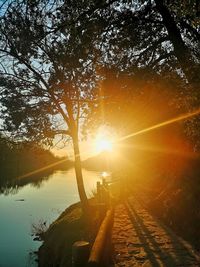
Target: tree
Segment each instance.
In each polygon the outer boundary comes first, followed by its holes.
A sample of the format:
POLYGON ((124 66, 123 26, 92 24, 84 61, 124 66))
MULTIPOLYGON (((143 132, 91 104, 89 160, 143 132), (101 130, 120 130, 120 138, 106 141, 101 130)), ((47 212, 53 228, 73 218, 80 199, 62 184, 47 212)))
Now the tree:
MULTIPOLYGON (((168 90, 173 90, 180 110, 192 110, 196 107, 199 107, 200 59, 199 8, 198 1, 163 1, 144 1, 114 1, 107 10, 101 10, 101 15, 107 22, 102 35, 101 58, 101 70, 104 77, 110 78, 116 82, 121 77, 128 77, 129 79, 150 82, 151 84, 156 83, 161 79, 168 86, 168 90), (115 79, 110 76, 110 72, 115 73, 115 79)), ((190 127, 187 127, 189 133, 195 136, 196 142, 198 142, 199 124, 198 119, 194 119, 190 121, 190 127)), ((122 90, 129 87, 129 96, 133 95, 133 91, 141 92, 143 86, 138 86, 138 82, 133 82, 130 91, 130 86, 123 85, 122 90)), ((112 95, 108 95, 107 99, 110 111, 111 105, 119 92, 119 81, 115 89, 113 89, 112 95)), ((116 110, 120 110, 118 105, 124 106, 124 103, 118 104, 115 101, 116 110)))
MULTIPOLYGON (((184 19, 184 14, 179 18, 177 14, 173 15, 173 8, 171 13, 167 5, 165 5, 165 1, 161 1, 155 0, 156 7, 162 18, 162 22, 167 31, 170 40, 172 44, 174 49, 174 53, 176 56, 186 77, 190 83, 196 87, 199 85, 200 80, 198 74, 200 70, 200 65, 199 58, 195 59, 195 51, 196 49, 196 56, 199 55, 198 47, 199 43, 199 39, 200 35, 196 29, 190 24, 186 14, 184 19), (184 37, 189 37, 189 35, 191 39, 188 44, 184 41, 184 37), (185 30, 185 34, 182 34, 181 30, 185 30), (178 23, 180 23, 180 28, 179 30, 178 23), (194 47, 192 50, 192 45, 194 47)), ((196 7, 196 2, 195 5, 196 7)))
MULTIPOLYGON (((1 109, 3 116, 5 131, 12 133, 18 140, 23 141, 41 142, 51 145, 55 135, 59 134, 63 136, 66 135, 72 139, 75 158, 75 169, 79 195, 84 212, 88 212, 88 201, 84 188, 79 147, 79 129, 90 110, 91 106, 95 104, 96 95, 95 84, 96 80, 94 64, 95 62, 95 52, 94 41, 98 30, 92 31, 96 24, 95 20, 88 20, 85 12, 85 4, 81 1, 68 3, 68 1, 50 1, 40 0, 38 1, 12 1, 8 4, 1 17, 0 34, 0 53, 1 63, 0 67, 1 109)), ((92 6, 92 1, 87 1, 88 6, 92 6)))
MULTIPOLYGON (((192 1, 190 7, 185 6, 184 13, 171 1, 123 1, 119 0, 101 1, 61 1, 42 0, 32 1, 17 1, 13 0, 2 13, 0 31, 0 46, 1 66, 0 75, 2 111, 7 131, 14 133, 18 138, 40 142, 44 141, 50 144, 55 134, 68 134, 72 139, 75 156, 75 168, 81 202, 87 207, 87 199, 84 191, 80 160, 80 154, 78 142, 79 136, 79 128, 92 109, 98 106, 98 90, 101 85, 98 81, 106 78, 106 71, 115 70, 116 78, 125 76, 148 81, 155 81, 160 78, 173 81, 176 85, 178 94, 187 94, 194 99, 193 103, 198 104, 199 66, 199 43, 198 20, 186 17, 187 11, 195 6, 196 1, 192 1)), ((112 94, 107 91, 101 96, 101 100, 110 102, 113 95, 118 90, 113 90, 112 94)), ((132 91, 140 90, 141 86, 132 87, 132 91)), ((132 95, 131 89, 127 94, 132 95)))

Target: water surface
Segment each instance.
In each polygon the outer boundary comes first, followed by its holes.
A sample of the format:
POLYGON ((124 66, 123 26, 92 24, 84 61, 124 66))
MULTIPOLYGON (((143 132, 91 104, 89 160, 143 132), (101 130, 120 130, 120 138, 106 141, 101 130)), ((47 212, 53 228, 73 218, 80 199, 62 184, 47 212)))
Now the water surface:
MULTIPOLYGON (((35 256, 31 252, 36 251, 41 244, 39 241, 33 241, 31 234, 32 225, 36 224, 40 221, 50 223, 57 218, 60 213, 68 206, 73 203, 79 201, 75 178, 75 174, 73 169, 66 171, 57 171, 47 177, 41 177, 40 183, 34 183, 34 177, 32 178, 32 182, 19 187, 16 184, 14 190, 11 188, 0 195, 0 267, 35 267, 38 265, 34 260, 35 256)), ((83 170, 84 181, 85 183, 86 192, 88 196, 92 195, 92 191, 95 187, 96 182, 100 180, 100 175, 98 172, 83 170)))

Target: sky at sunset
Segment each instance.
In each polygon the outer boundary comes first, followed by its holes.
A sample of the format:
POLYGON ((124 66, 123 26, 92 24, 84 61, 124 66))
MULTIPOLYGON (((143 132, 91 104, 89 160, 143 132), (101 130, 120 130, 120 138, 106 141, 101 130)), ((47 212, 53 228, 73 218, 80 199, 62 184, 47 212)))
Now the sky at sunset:
MULTIPOLYGON (((83 160, 89 157, 95 156, 103 151, 114 152, 115 148, 114 143, 117 139, 117 134, 113 132, 113 129, 107 126, 101 126, 97 131, 96 135, 91 136, 91 135, 86 138, 88 139, 80 141, 80 147, 81 157, 83 160)), ((70 141, 65 144, 65 145, 57 139, 55 139, 54 142, 56 145, 51 150, 55 155, 60 157, 64 157, 67 155, 70 159, 74 158, 72 142, 70 141)))

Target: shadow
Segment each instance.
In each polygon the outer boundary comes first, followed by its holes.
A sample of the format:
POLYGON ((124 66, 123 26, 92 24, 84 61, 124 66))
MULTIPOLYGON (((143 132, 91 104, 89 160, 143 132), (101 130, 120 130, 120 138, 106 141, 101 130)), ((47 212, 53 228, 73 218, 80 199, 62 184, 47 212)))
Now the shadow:
MULTIPOLYGON (((174 251, 178 252, 176 255, 180 262, 181 261, 183 260, 180 254, 180 250, 181 251, 185 251, 184 252, 188 254, 186 255, 196 260, 200 261, 200 257, 197 257, 197 256, 193 250, 192 245, 191 247, 188 243, 186 246, 186 241, 182 240, 183 239, 179 237, 170 229, 156 217, 151 215, 156 223, 166 234, 170 240, 170 242, 172 245, 174 251)), ((199 265, 200 267, 200 262, 199 265)))
POLYGON ((141 245, 146 253, 148 259, 154 267, 160 266, 157 256, 159 254, 162 262, 162 259, 167 257, 169 261, 169 265, 165 265, 163 261, 164 266, 174 266, 175 262, 173 258, 167 253, 165 253, 160 249, 159 244, 154 238, 151 233, 145 225, 143 221, 132 206, 131 206, 129 201, 128 200, 125 204, 129 217, 133 225, 133 227, 141 243, 141 245), (157 253, 153 252, 157 250, 157 253))
POLYGON ((151 215, 149 215, 147 211, 142 208, 138 211, 134 206, 129 199, 124 204, 128 214, 133 226, 133 230, 134 230, 140 242, 140 248, 143 248, 146 254, 146 260, 148 260, 152 266, 164 266, 168 267, 179 266, 198 266, 196 265, 190 265, 196 260, 195 258, 187 247, 170 231, 165 227, 161 226, 151 215), (159 228, 161 236, 159 236, 159 231, 157 232, 155 231, 155 226, 159 228), (161 232, 163 232, 165 236, 162 236, 161 232), (152 225, 150 219, 152 220, 152 225), (191 262, 188 264, 189 260, 191 262), (154 227, 152 227, 153 223, 154 227))
POLYGON ((178 261, 183 261, 183 259, 180 253, 182 251, 184 251, 184 253, 187 253, 187 256, 194 259, 196 261, 198 261, 198 266, 200 266, 200 256, 196 253, 195 252, 194 248, 192 248, 192 246, 180 237, 172 230, 168 227, 155 215, 154 215, 153 211, 149 211, 148 207, 145 203, 142 198, 136 195, 136 197, 139 201, 139 202, 143 209, 147 211, 149 215, 152 219, 157 225, 159 227, 164 231, 170 241, 170 243, 172 246, 174 251, 176 251, 176 257, 180 260, 178 261))

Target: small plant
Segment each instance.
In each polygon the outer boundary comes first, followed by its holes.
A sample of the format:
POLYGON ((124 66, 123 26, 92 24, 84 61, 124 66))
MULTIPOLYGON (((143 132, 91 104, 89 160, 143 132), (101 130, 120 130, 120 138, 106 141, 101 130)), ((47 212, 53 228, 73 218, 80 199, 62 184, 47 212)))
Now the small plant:
POLYGON ((31 224, 31 236, 34 236, 34 240, 40 241, 43 240, 45 233, 47 230, 49 226, 46 220, 40 219, 39 221, 31 224))

